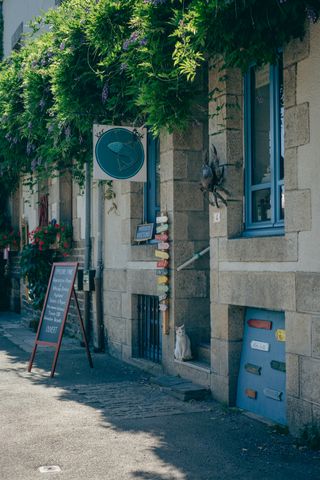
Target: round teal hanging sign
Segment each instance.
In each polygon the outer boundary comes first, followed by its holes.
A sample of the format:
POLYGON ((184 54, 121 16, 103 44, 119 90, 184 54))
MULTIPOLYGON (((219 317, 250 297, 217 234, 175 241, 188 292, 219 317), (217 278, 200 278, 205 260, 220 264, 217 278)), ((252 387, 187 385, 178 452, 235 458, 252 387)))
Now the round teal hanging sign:
POLYGON ((145 160, 145 155, 143 145, 139 137, 138 131, 115 127, 100 134, 95 146, 95 154, 96 160, 101 170, 110 177, 121 180, 127 180, 135 176, 143 167, 145 160))

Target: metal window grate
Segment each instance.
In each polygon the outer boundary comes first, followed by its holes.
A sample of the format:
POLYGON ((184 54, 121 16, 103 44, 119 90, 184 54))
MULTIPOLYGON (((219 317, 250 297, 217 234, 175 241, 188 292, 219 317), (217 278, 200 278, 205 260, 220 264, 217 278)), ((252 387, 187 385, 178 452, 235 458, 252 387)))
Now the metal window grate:
POLYGON ((139 357, 147 359, 157 363, 161 363, 161 337, 162 337, 160 316, 159 311, 159 301, 157 296, 138 295, 138 317, 139 339, 139 357))

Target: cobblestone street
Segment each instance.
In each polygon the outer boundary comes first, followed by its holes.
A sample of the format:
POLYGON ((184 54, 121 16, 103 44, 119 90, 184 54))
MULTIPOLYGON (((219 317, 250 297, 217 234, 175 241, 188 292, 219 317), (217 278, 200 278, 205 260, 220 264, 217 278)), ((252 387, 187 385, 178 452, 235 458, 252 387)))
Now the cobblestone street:
POLYGON ((52 352, 41 350, 37 354, 35 367, 30 375, 26 370, 34 334, 20 325, 16 320, 2 317, 0 321, 0 411, 1 431, 0 480, 30 480, 49 478, 104 480, 114 479, 183 480, 205 480, 242 478, 251 479, 314 479, 320 477, 320 453, 297 447, 292 436, 279 434, 276 429, 247 417, 234 410, 229 410, 212 401, 196 402, 183 402, 173 397, 151 382, 148 374, 103 354, 94 356, 94 370, 89 368, 84 350, 75 342, 66 338, 59 359, 56 377, 49 379, 52 352), (39 466, 59 466, 59 473, 40 473, 39 466))

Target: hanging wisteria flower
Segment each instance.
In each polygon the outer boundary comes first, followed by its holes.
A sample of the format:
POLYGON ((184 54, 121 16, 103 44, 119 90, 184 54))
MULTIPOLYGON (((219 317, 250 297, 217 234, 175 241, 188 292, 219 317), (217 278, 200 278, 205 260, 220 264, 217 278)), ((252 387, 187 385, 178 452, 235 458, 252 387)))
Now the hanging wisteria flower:
POLYGON ((39 103, 39 105, 42 112, 45 106, 45 100, 42 98, 39 103))
POLYGON ((64 50, 65 48, 65 42, 61 42, 60 47, 59 46, 60 50, 64 50))
POLYGON ((35 148, 34 145, 30 142, 28 142, 26 148, 26 152, 29 157, 30 155, 34 150, 35 148))
POLYGON ((144 0, 144 3, 151 4, 155 6, 156 6, 166 3, 167 0, 144 0))
POLYGON ((65 135, 65 136, 68 140, 69 139, 71 135, 71 129, 69 125, 67 126, 66 127, 64 131, 65 135))
POLYGON ((37 159, 33 159, 31 163, 31 170, 34 172, 37 166, 37 159))
POLYGON ((316 23, 319 17, 317 13, 312 7, 307 5, 306 8, 307 17, 312 23, 316 23))
POLYGON ((123 44, 123 50, 128 50, 129 46, 130 46, 136 42, 139 38, 139 32, 135 31, 130 35, 130 36, 123 44))
POLYGON ((128 66, 127 63, 121 63, 120 66, 120 73, 122 73, 126 70, 128 66))
POLYGON ((140 46, 144 46, 147 45, 148 42, 146 37, 142 38, 139 42, 140 46))
POLYGON ((107 80, 104 85, 102 90, 101 99, 103 104, 105 104, 108 98, 109 94, 109 84, 108 80, 107 80))

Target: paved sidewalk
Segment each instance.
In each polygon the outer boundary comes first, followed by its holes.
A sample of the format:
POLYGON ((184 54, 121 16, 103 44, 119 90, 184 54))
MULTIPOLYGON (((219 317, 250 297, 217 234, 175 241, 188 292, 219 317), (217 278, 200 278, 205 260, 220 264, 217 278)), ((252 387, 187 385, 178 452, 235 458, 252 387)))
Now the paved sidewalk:
POLYGON ((49 378, 53 352, 43 348, 37 352, 34 369, 31 374, 26 371, 35 336, 33 332, 22 326, 18 315, 0 313, 0 480, 33 480, 49 478, 59 478, 69 480, 189 480, 252 479, 291 480, 320 478, 320 453, 297 447, 293 438, 288 435, 281 435, 274 429, 211 401, 183 402, 170 396, 157 385, 151 382, 148 374, 104 354, 93 354, 94 368, 89 368, 85 352, 75 340, 64 338, 54 379, 49 378), (39 466, 57 465, 62 470, 58 473, 40 473, 39 466))

